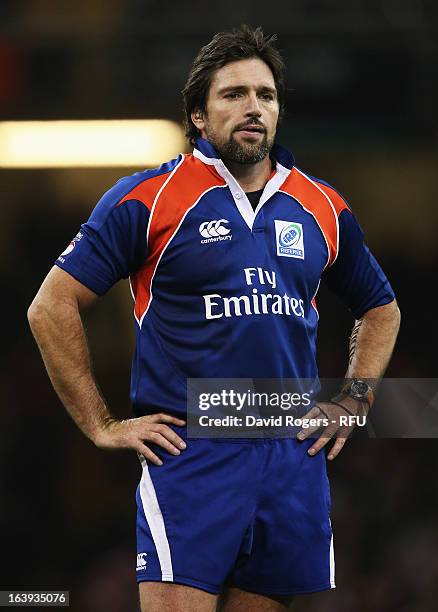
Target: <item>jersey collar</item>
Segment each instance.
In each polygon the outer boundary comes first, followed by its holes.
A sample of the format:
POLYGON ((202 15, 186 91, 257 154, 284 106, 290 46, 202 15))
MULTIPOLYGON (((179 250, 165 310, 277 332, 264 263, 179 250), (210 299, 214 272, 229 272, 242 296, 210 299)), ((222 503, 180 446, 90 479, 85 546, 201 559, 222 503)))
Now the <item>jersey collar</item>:
POLYGON ((295 161, 293 155, 284 148, 279 145, 275 144, 271 151, 271 158, 275 161, 276 167, 275 171, 266 184, 263 193, 255 210, 254 210, 245 193, 237 181, 227 168, 220 158, 216 150, 211 143, 202 138, 198 138, 194 148, 193 155, 201 161, 206 164, 214 167, 217 172, 226 182, 230 190, 235 203, 241 215, 252 232, 254 221, 256 216, 266 201, 278 191, 290 173, 294 165, 295 161))

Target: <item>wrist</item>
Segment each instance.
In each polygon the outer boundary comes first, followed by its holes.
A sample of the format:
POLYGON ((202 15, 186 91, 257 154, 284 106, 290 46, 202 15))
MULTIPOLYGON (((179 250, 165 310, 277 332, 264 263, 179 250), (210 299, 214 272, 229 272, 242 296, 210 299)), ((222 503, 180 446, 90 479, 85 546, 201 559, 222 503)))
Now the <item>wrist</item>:
POLYGON ((102 417, 95 425, 91 433, 90 438, 95 445, 99 447, 105 446, 107 442, 112 436, 114 427, 118 421, 109 414, 102 417))
POLYGON ((343 409, 347 413, 352 416, 360 416, 367 415, 369 410, 368 405, 342 393, 340 393, 327 402, 343 409))
POLYGON ((374 391, 370 379, 358 378, 350 378, 345 381, 339 395, 332 399, 336 401, 352 399, 355 403, 364 404, 370 409, 374 402, 374 391))

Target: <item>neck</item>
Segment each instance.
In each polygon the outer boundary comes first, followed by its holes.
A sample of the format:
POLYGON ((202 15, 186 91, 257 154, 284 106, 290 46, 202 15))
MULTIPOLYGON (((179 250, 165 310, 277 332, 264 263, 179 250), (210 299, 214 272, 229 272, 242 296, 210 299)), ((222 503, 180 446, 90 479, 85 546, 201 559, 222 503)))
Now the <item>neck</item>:
POLYGON ((224 160, 226 166, 245 192, 251 192, 263 189, 267 182, 271 173, 271 161, 269 155, 260 162, 253 164, 242 164, 224 160))

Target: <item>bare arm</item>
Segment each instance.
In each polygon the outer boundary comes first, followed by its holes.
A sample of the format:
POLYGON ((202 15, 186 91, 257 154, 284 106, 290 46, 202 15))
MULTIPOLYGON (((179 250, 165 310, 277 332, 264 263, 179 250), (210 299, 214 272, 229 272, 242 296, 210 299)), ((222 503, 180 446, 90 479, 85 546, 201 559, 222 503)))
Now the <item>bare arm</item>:
POLYGON ((82 432, 100 448, 114 449, 119 448, 133 448, 159 465, 163 462, 144 444, 144 440, 149 440, 175 454, 180 454, 179 448, 184 448, 184 442, 166 423, 181 425, 185 422, 166 414, 154 415, 121 421, 114 419, 98 389, 92 373, 90 358, 80 312, 95 302, 98 296, 67 273, 55 266, 48 274, 28 311, 29 323, 42 355, 48 374, 55 389, 62 402, 82 432))
POLYGON ((349 365, 345 378, 381 379, 387 367, 393 351, 400 325, 400 311, 395 300, 388 304, 371 309, 361 319, 356 321, 350 338, 349 365))
MULTIPOLYGON (((391 303, 371 309, 361 319, 356 321, 350 339, 350 355, 346 378, 372 379, 376 380, 382 377, 387 367, 393 351, 400 325, 400 312, 397 304, 394 299, 391 303)), ((318 403, 306 416, 313 418, 321 417, 318 406, 331 418, 336 418, 342 413, 342 409, 328 403, 318 403)), ((318 452, 336 432, 339 428, 335 426, 329 426, 307 452, 312 455, 318 452)), ((333 459, 337 456, 345 443, 349 431, 345 430, 337 439, 327 458, 333 459)), ((340 401, 351 412, 356 412, 358 402, 351 397, 344 397, 340 401)), ((315 432, 316 428, 300 431, 297 437, 302 440, 310 436, 315 432)))

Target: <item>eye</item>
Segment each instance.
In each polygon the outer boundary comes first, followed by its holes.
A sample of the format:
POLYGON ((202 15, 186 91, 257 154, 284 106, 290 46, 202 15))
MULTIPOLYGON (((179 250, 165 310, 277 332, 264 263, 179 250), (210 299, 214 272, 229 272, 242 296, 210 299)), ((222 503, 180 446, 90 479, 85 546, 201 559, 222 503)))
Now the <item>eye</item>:
POLYGON ((229 99, 236 99, 241 96, 241 92, 231 92, 225 95, 225 97, 229 99))
POLYGON ((262 93, 260 97, 265 100, 270 101, 274 100, 274 98, 273 94, 269 93, 262 93))

